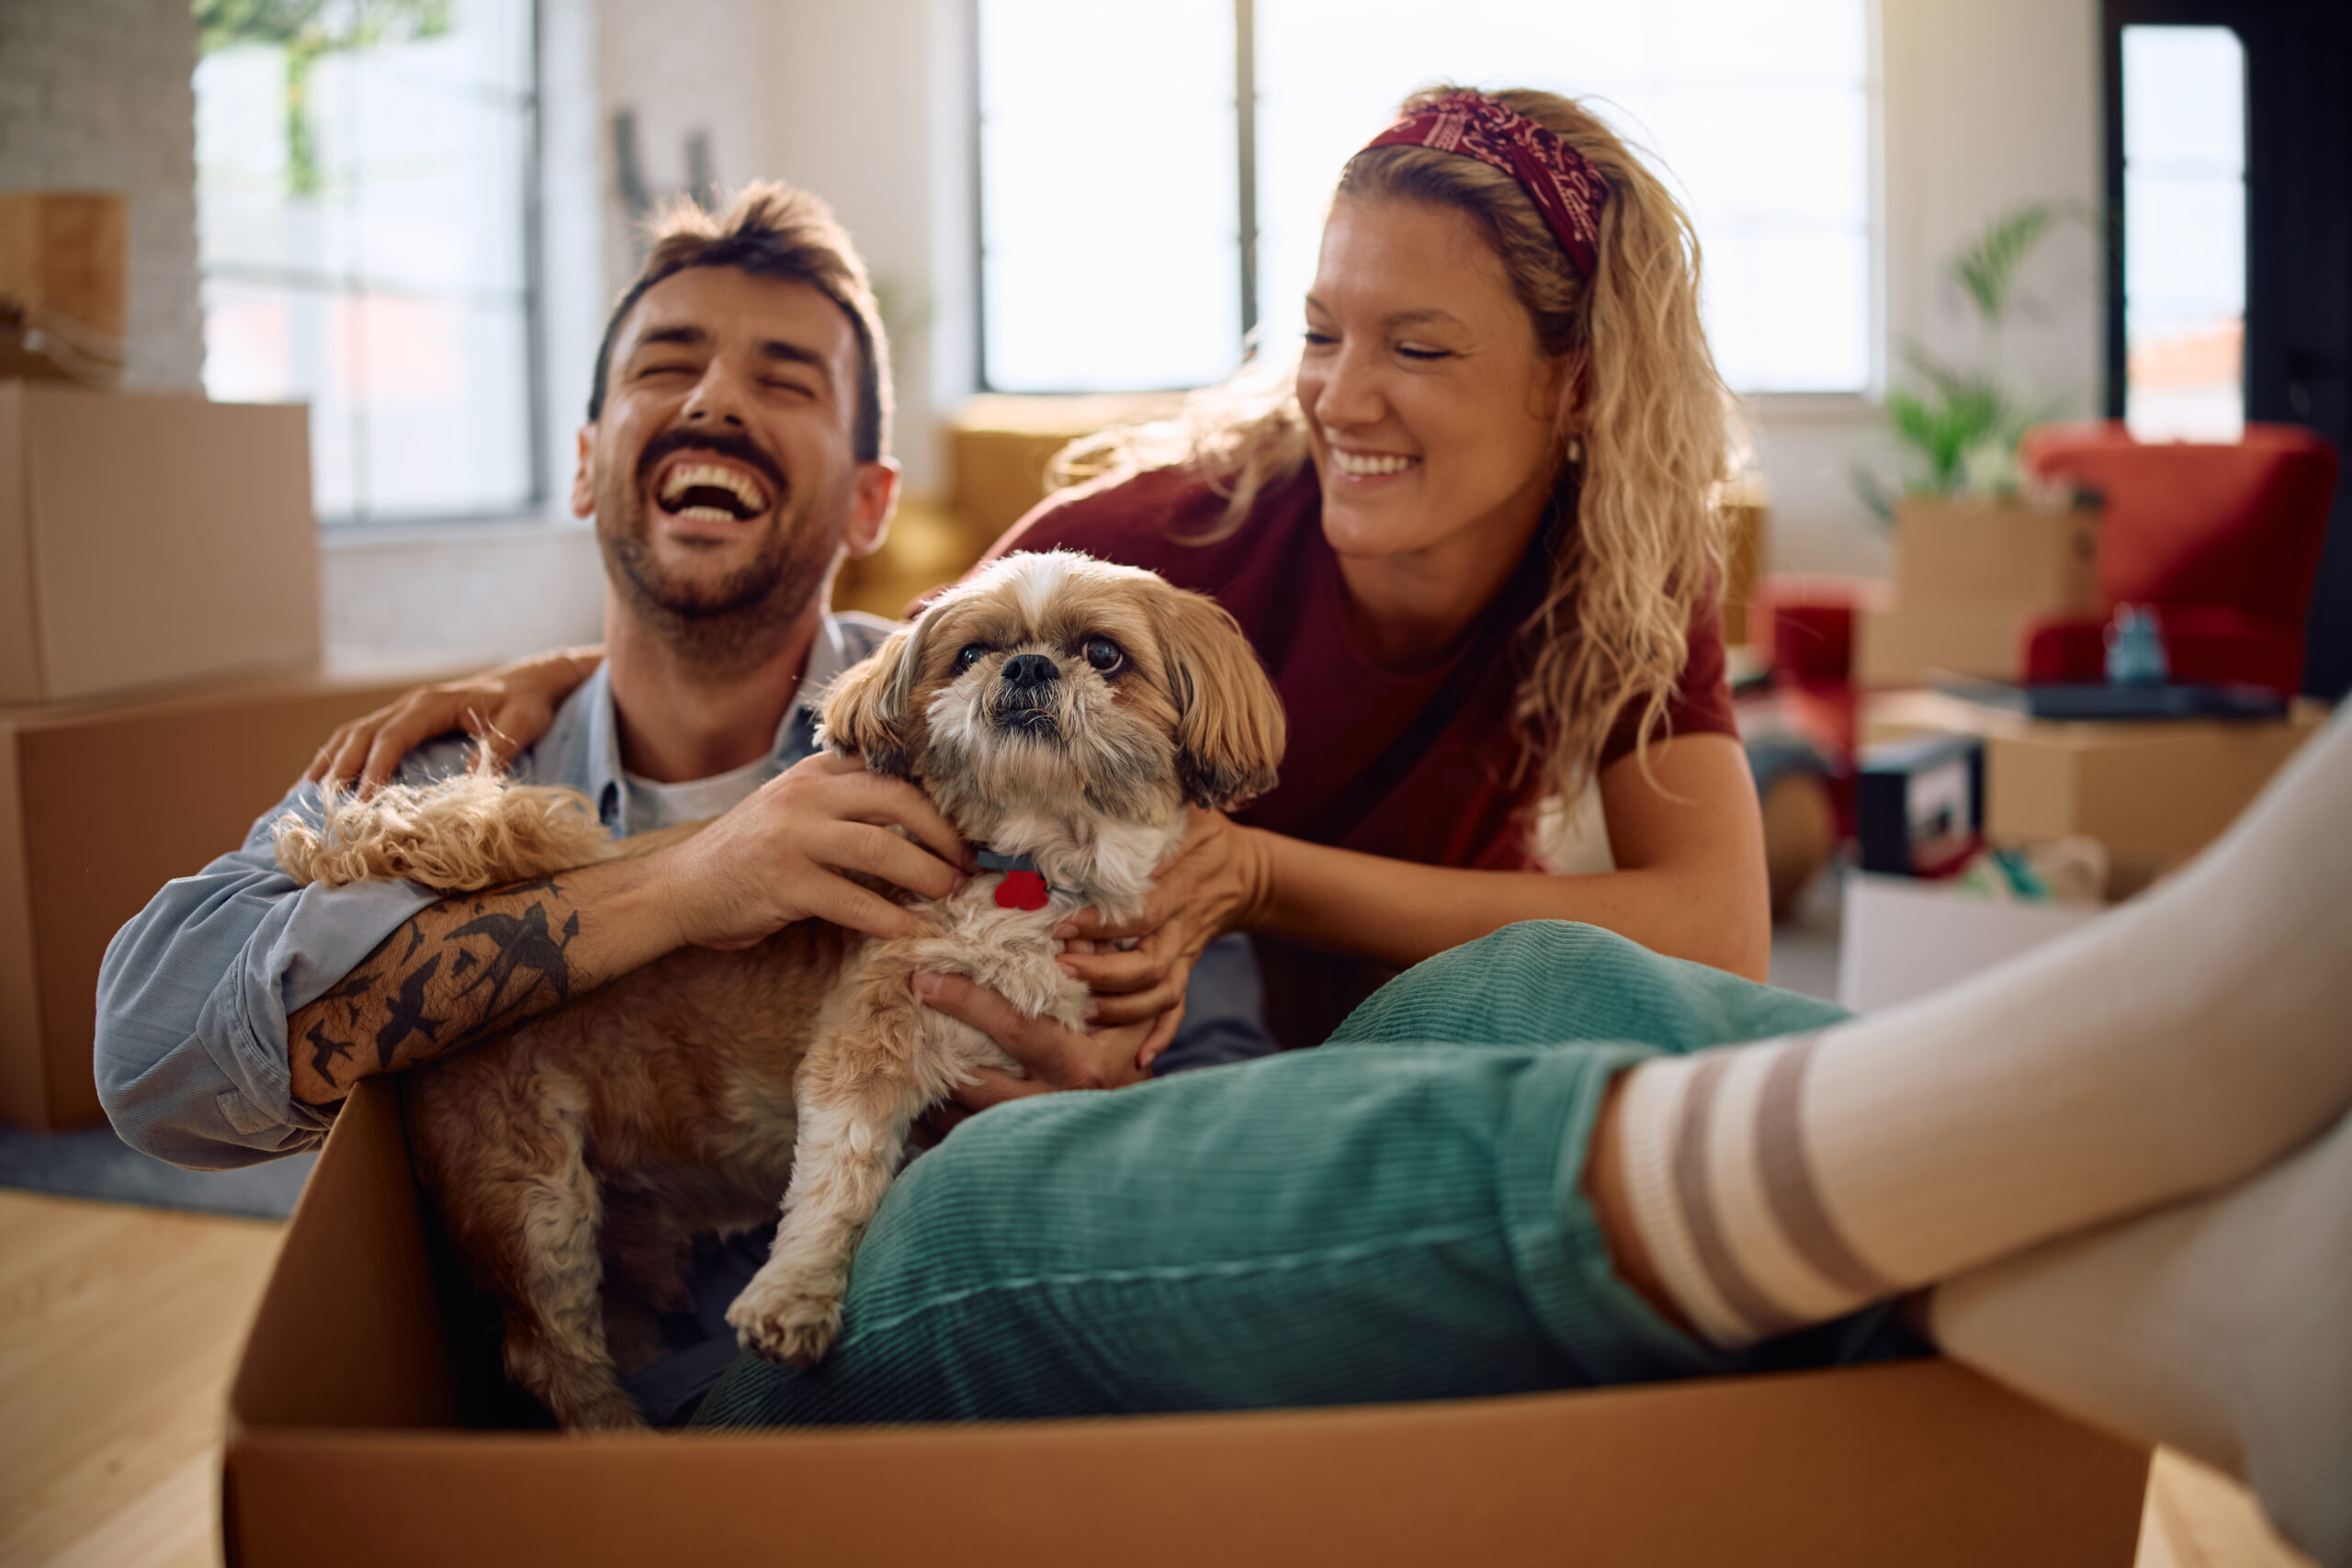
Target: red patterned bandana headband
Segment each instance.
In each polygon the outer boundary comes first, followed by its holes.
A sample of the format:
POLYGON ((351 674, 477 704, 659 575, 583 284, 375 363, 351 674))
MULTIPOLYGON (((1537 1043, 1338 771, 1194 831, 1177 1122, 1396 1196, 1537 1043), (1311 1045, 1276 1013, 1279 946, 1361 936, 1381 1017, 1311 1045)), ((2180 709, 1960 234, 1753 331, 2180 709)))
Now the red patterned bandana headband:
POLYGON ((1589 279, 1597 268, 1597 226, 1609 188, 1593 165, 1555 134, 1482 94, 1465 91, 1443 95, 1404 117, 1368 143, 1366 149, 1392 145, 1419 146, 1468 156, 1510 174, 1528 193, 1581 276, 1589 279))

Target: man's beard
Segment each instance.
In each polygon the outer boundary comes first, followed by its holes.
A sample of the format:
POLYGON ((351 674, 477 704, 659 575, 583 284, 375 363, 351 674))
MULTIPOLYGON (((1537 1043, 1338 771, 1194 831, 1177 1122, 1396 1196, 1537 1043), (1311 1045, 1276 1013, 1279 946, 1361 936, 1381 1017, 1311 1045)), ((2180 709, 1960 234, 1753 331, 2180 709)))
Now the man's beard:
POLYGON ((643 474, 670 451, 686 446, 743 457, 769 477, 775 500, 754 557, 717 580, 700 580, 663 564, 652 544, 653 519, 643 477, 634 477, 598 501, 596 530, 609 578, 646 623, 699 662, 729 667, 757 663, 821 591, 838 549, 850 495, 797 498, 763 455, 742 451, 738 440, 723 436, 650 448, 643 474))

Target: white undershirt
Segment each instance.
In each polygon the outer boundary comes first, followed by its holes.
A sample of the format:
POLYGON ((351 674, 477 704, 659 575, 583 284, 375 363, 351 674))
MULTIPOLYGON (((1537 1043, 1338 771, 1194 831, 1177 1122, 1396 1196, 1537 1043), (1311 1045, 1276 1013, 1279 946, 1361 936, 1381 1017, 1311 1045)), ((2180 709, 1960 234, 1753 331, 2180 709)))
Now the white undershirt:
POLYGON ((625 771, 622 777, 629 798, 628 820, 636 831, 646 831, 679 823, 701 820, 719 816, 753 793, 772 774, 773 759, 763 757, 737 769, 702 779, 669 784, 658 783, 625 771))

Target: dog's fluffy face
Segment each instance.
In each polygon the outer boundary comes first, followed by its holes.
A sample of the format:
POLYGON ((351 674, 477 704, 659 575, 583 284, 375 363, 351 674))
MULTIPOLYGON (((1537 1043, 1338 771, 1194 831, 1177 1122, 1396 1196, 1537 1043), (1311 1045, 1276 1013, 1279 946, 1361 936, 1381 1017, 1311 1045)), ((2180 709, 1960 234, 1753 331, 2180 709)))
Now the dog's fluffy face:
POLYGON ((833 689, 825 709, 826 743, 860 755, 875 772, 916 778, 967 837, 986 843, 1012 815, 1143 823, 1170 820, 1186 801, 1224 809, 1270 789, 1283 745, 1281 704, 1236 622, 1206 598, 1174 588, 1152 573, 1068 552, 1009 556, 939 598, 833 689))

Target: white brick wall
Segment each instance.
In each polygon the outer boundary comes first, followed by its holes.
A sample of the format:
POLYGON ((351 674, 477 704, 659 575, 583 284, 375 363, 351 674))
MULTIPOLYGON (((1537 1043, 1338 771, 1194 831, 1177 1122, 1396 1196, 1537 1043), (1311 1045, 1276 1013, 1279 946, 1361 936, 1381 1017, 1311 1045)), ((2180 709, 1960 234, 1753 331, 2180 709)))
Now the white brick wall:
POLYGON ((129 196, 128 378, 133 385, 193 390, 200 387, 203 350, 197 265, 192 73, 196 59, 196 32, 188 0, 0 0, 0 189, 68 188, 118 191, 129 196))

